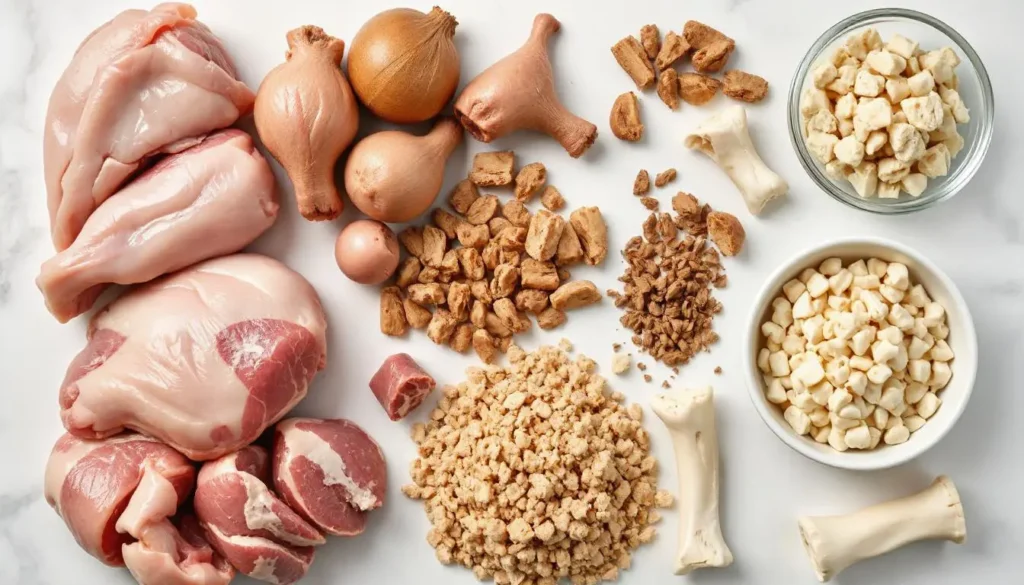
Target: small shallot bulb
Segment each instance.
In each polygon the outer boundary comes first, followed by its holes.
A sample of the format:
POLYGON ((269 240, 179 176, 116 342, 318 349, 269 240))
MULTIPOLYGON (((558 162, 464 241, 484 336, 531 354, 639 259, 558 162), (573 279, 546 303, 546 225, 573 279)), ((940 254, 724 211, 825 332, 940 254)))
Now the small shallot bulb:
POLYGON ((406 222, 420 215, 431 206, 441 189, 447 159, 462 140, 462 128, 450 117, 439 121, 427 135, 419 137, 402 131, 384 131, 372 134, 358 142, 349 155, 344 174, 345 187, 351 201, 362 213, 376 220, 392 223, 406 222))
POLYGON ((524 129, 543 132, 557 140, 573 158, 580 157, 593 143, 598 132, 595 125, 569 112, 561 103, 555 91, 553 73, 547 50, 547 42, 560 27, 559 21, 549 14, 539 14, 535 18, 530 37, 520 49, 502 59, 480 74, 467 85, 455 102, 455 113, 461 123, 474 138, 483 142, 490 142, 514 131, 524 129))
POLYGON ((303 26, 286 34, 289 47, 285 62, 266 75, 257 92, 254 110, 256 128, 266 147, 284 168, 293 184, 300 213, 307 219, 315 221, 335 219, 342 212, 343 204, 334 179, 334 167, 339 156, 354 138, 358 127, 358 108, 352 92, 340 68, 345 42, 327 34, 317 26, 303 26))
POLYGON ((364 24, 352 41, 348 61, 348 73, 354 90, 362 103, 378 117, 397 123, 412 123, 424 121, 436 116, 451 99, 458 85, 460 74, 460 59, 453 40, 457 22, 452 15, 436 6, 427 14, 408 8, 396 8, 379 13, 364 24))
POLYGON ((336 262, 341 270, 349 279, 361 284, 380 284, 391 276, 398 266, 400 253, 397 237, 387 225, 373 220, 357 220, 345 227, 336 239, 335 254, 336 262))

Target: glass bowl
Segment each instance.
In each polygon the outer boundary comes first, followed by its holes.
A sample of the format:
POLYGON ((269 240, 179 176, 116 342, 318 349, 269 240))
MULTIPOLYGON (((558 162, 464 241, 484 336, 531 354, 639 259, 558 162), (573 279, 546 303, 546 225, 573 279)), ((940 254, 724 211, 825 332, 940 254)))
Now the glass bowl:
POLYGON ((853 207, 878 214, 904 214, 924 209, 952 197, 964 187, 978 170, 990 145, 993 131, 994 104, 993 89, 982 61, 970 44, 954 29, 938 19, 917 11, 895 8, 882 8, 854 14, 831 27, 815 41, 801 62, 790 84, 788 114, 791 141, 802 165, 812 180, 833 198, 853 207), (801 93, 806 86, 811 85, 810 72, 851 34, 873 26, 886 42, 894 33, 919 42, 922 50, 929 51, 948 46, 954 48, 962 62, 955 70, 959 81, 958 91, 970 112, 970 121, 966 124, 957 124, 957 130, 964 140, 964 147, 951 162, 949 172, 945 177, 930 179, 926 189, 918 198, 902 193, 898 199, 861 198, 847 181, 837 182, 827 175, 823 165, 809 153, 804 141, 800 110, 801 93))

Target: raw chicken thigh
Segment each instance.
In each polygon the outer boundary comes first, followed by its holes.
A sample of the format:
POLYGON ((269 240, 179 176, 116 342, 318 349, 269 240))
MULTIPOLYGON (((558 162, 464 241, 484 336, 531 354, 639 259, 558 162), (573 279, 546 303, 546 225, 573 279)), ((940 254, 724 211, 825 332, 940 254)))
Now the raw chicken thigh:
POLYGON ((173 518, 180 504, 190 496, 195 479, 195 469, 184 456, 156 440, 137 434, 120 435, 99 441, 86 441, 65 433, 57 442, 47 464, 44 487, 46 500, 62 518, 80 545, 89 553, 108 565, 117 566, 126 565, 141 585, 224 585, 231 581, 235 570, 215 552, 205 540, 194 516, 187 514, 173 518))
POLYGON ((195 20, 196 10, 188 4, 164 3, 149 11, 128 9, 97 29, 82 43, 51 94, 44 133, 44 167, 53 242, 59 252, 70 246, 93 210, 120 187, 150 156, 179 152, 199 142, 207 133, 229 126, 252 109, 255 96, 247 86, 238 80, 234 66, 221 43, 206 26, 195 20))
POLYGON ((73 244, 43 264, 37 284, 43 293, 50 311, 60 322, 66 322, 90 309, 109 283, 128 284, 145 282, 208 258, 236 252, 251 242, 274 223, 278 209, 275 180, 268 164, 255 148, 249 134, 232 129, 218 132, 192 148, 166 158, 106 200, 89 218, 73 244))
POLYGON ((274 259, 252 254, 240 254, 207 261, 133 289, 99 312, 90 323, 87 346, 72 360, 60 391, 61 418, 67 431, 82 438, 107 438, 129 427, 157 438, 195 460, 211 460, 249 444, 303 398, 314 375, 324 367, 326 354, 325 317, 315 289, 301 276, 274 259))

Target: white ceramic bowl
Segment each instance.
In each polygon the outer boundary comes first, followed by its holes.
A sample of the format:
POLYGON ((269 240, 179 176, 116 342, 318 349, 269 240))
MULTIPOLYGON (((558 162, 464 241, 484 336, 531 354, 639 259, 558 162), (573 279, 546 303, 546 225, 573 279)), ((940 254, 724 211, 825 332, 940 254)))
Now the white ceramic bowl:
POLYGON ((883 469, 905 463, 932 447, 951 429, 965 408, 974 384, 977 366, 977 341, 974 326, 967 305, 952 280, 921 254, 898 243, 879 238, 854 238, 840 240, 812 247, 786 262, 769 277, 756 298, 749 319, 745 342, 746 374, 750 396, 758 413, 771 430, 786 444, 806 457, 834 467, 855 470, 883 469), (951 364, 953 375, 947 387, 939 392, 942 403, 936 414, 905 443, 897 445, 881 445, 873 450, 851 450, 840 452, 825 444, 819 444, 808 436, 798 436, 784 419, 781 409, 767 400, 762 375, 756 364, 756 356, 765 343, 759 327, 770 317, 771 301, 782 293, 782 285, 808 267, 815 268, 828 257, 841 257, 845 265, 856 260, 874 257, 890 262, 901 262, 908 266, 912 282, 923 285, 930 297, 945 307, 950 332, 947 341, 956 356, 951 364))

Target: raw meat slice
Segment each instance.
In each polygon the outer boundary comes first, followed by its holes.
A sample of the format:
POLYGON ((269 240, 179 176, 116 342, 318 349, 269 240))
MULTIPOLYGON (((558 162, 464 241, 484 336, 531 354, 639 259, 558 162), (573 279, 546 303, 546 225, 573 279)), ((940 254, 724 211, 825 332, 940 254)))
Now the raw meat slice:
POLYGON ((209 542, 221 554, 240 572, 253 578, 277 584, 293 583, 305 575, 313 559, 314 547, 325 542, 322 535, 274 495, 267 486, 270 478, 270 461, 266 450, 256 446, 248 446, 236 452, 205 464, 200 471, 194 501, 196 514, 209 542))
POLYGON ((369 384, 372 391, 390 418, 396 421, 404 418, 407 414, 420 405, 436 384, 433 378, 422 369, 408 354, 400 353, 387 358, 372 378, 369 384))
POLYGON ((234 570, 210 548, 187 515, 174 518, 179 506, 191 493, 196 471, 184 456, 152 438, 134 434, 127 434, 98 441, 86 441, 65 433, 56 443, 47 465, 44 489, 46 500, 63 519, 80 545, 88 552, 106 564, 113 566, 126 565, 141 585, 226 585, 234 577, 234 570))
POLYGON ((277 492, 285 502, 322 531, 334 535, 357 535, 365 529, 367 511, 381 507, 384 503, 387 481, 387 470, 383 454, 378 444, 357 425, 347 420, 329 419, 289 418, 276 425, 273 455, 274 485, 277 492))
POLYGON ((70 246, 93 210, 115 191, 152 156, 183 151, 214 130, 227 127, 252 110, 255 97, 252 91, 237 79, 235 68, 220 42, 206 26, 196 20, 196 10, 188 4, 164 3, 150 11, 126 10, 91 33, 79 47, 50 96, 44 135, 44 168, 53 241, 58 252, 70 246))
POLYGON ((211 460, 250 443, 304 397, 311 379, 324 366, 326 353, 325 318, 316 292, 304 278, 274 259, 252 254, 239 254, 207 261, 129 291, 92 318, 88 344, 70 366, 60 392, 61 417, 67 431, 84 438, 103 438, 129 428, 154 436, 196 460, 211 460))
POLYGON ((89 310, 109 283, 130 284, 145 282, 209 258, 236 252, 254 240, 274 223, 278 209, 275 179, 268 164, 256 149, 250 136, 240 130, 230 129, 213 134, 198 145, 165 159, 110 197, 91 214, 72 245, 44 263, 36 282, 43 294, 49 311, 63 323, 89 310))

